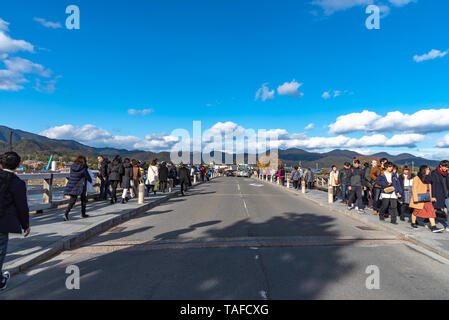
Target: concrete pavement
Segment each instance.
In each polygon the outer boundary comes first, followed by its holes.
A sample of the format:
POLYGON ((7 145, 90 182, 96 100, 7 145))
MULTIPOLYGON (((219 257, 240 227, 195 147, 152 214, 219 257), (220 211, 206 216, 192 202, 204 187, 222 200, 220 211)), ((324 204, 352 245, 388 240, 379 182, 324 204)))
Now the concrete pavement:
POLYGON ((13 278, 8 290, 0 295, 1 299, 261 299, 449 299, 449 261, 383 230, 331 211, 322 206, 275 186, 257 183, 254 179, 223 177, 191 190, 189 197, 172 199, 90 240, 78 248, 70 250, 13 278), (66 267, 72 265, 79 267, 81 276, 81 290, 69 290, 65 287, 66 267), (367 266, 377 266, 380 271, 380 290, 367 290, 367 266))

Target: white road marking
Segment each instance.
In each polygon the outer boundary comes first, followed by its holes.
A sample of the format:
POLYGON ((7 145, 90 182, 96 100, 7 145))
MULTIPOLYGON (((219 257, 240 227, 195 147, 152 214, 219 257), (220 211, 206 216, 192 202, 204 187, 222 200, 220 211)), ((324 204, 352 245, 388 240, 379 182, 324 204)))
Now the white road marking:
POLYGON ((263 185, 259 184, 248 184, 251 186, 259 187, 263 187, 263 185))
POLYGON ((240 191, 240 185, 238 183, 237 188, 238 186, 238 191, 240 191))

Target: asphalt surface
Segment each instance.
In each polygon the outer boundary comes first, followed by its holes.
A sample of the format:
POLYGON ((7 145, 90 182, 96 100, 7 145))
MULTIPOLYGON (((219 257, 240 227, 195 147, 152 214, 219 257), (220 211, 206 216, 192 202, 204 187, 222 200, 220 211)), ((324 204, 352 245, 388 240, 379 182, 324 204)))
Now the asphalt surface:
POLYGON ((8 291, 0 293, 0 299, 261 299, 449 299, 449 261, 380 230, 371 228, 346 216, 327 211, 322 207, 272 185, 261 184, 255 179, 222 177, 188 191, 188 196, 175 198, 140 216, 91 239, 80 247, 63 253, 51 260, 37 266, 28 272, 11 278, 8 291), (66 267, 76 265, 80 271, 80 290, 67 290, 66 285, 67 276, 66 267), (379 271, 379 289, 367 289, 368 266, 375 266, 379 271))

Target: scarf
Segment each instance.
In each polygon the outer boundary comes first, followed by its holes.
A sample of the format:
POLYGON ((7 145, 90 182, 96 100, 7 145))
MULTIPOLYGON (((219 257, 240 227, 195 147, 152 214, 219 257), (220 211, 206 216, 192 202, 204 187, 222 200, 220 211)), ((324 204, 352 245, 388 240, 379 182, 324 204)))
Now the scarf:
POLYGON ((444 177, 446 177, 448 175, 448 171, 445 172, 441 171, 440 167, 438 166, 436 169, 438 173, 444 177))

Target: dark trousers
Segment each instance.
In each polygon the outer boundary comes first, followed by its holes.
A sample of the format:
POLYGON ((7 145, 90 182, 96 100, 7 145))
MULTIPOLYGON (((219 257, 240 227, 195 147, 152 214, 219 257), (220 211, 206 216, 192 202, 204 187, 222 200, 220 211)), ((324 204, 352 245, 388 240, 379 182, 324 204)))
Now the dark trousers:
POLYGON ((344 202, 348 200, 348 187, 347 185, 342 183, 341 186, 341 192, 342 202, 344 202))
POLYGON ((362 199, 362 187, 360 186, 352 186, 350 192, 348 203, 348 205, 349 207, 352 203, 356 203, 356 206, 360 209, 362 209, 363 202, 362 199))
POLYGON ((333 188, 333 199, 335 202, 338 198, 337 194, 338 195, 339 188, 340 187, 336 186, 331 187, 333 188))
POLYGON ((402 203, 400 205, 400 214, 401 218, 404 218, 410 214, 411 212, 409 205, 410 204, 402 203))
POLYGON ((298 184, 299 181, 293 181, 293 187, 294 189, 298 189, 299 182, 298 184))
POLYGON ((167 185, 167 181, 161 180, 159 183, 159 187, 160 191, 164 192, 165 193, 167 185))
POLYGON ((4 261, 7 251, 7 247, 9 238, 9 234, 7 233, 0 233, 0 279, 3 279, 3 273, 2 269, 4 261))
POLYGON ((119 182, 120 181, 111 181, 111 186, 112 190, 111 197, 113 200, 117 200, 117 190, 119 182))
POLYGON ((104 199, 104 200, 109 196, 111 195, 110 188, 109 190, 110 185, 110 181, 108 179, 106 180, 101 180, 100 189, 100 199, 104 199))
POLYGON ((380 195, 381 193, 381 189, 379 188, 373 188, 373 210, 375 210, 379 211, 381 204, 379 200, 380 195))
POLYGON ((188 183, 186 182, 182 182, 181 184, 180 182, 181 192, 183 195, 186 190, 187 192, 188 187, 188 183))
POLYGON ((390 208, 391 216, 391 222, 396 222, 397 216, 397 199, 382 199, 381 206, 379 213, 379 214, 382 218, 389 207, 390 208))
MULTIPOLYGON (((81 206, 83 216, 86 212, 87 200, 87 194, 88 193, 84 192, 80 195, 81 201, 81 206)), ((70 198, 68 206, 66 210, 67 215, 68 214, 74 206, 76 203, 78 196, 74 195, 70 195, 70 198)))
POLYGON ((139 179, 133 179, 133 181, 132 179, 133 183, 132 190, 133 188, 134 197, 138 197, 138 193, 139 179))

